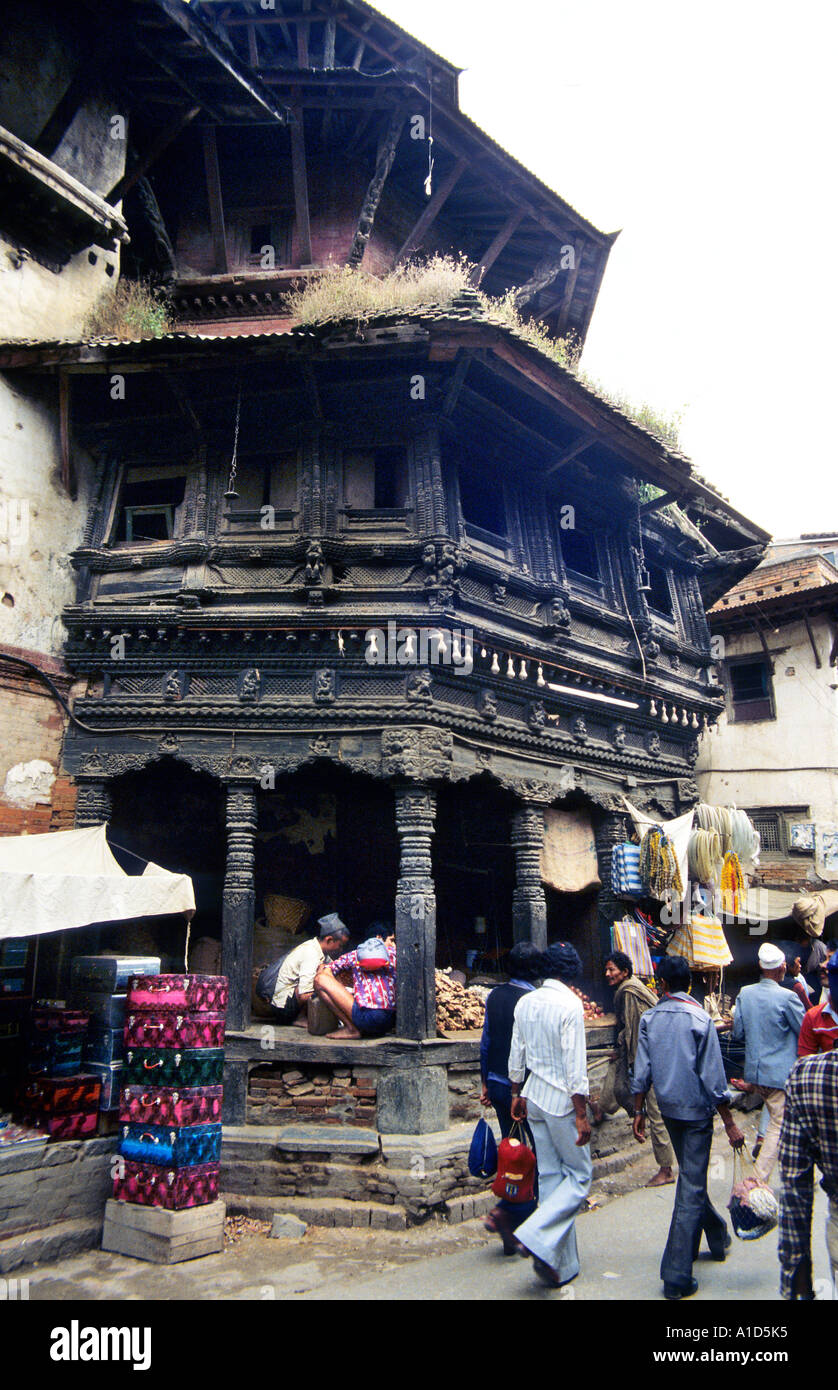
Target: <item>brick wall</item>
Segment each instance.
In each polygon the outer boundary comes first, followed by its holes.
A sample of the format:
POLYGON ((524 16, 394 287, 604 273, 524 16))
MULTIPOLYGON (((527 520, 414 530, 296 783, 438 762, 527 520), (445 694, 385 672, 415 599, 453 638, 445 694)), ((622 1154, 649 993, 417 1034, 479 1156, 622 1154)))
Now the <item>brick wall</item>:
MULTIPOLYGON (((52 694, 34 674, 0 661, 0 835, 15 835, 73 829, 77 789, 71 779, 57 774, 46 799, 27 806, 16 805, 4 792, 7 775, 11 769, 35 760, 44 760, 58 773, 66 722, 66 717, 52 694)), ((66 699, 70 690, 70 678, 60 663, 39 653, 0 645, 0 658, 4 651, 25 658, 44 670, 66 699)))
POLYGON ((376 1119, 377 1071, 367 1068, 332 1067, 322 1064, 306 1065, 273 1064, 257 1067, 249 1076, 247 1122, 255 1124, 287 1124, 307 1121, 322 1124, 347 1124, 355 1126, 374 1127, 376 1119))

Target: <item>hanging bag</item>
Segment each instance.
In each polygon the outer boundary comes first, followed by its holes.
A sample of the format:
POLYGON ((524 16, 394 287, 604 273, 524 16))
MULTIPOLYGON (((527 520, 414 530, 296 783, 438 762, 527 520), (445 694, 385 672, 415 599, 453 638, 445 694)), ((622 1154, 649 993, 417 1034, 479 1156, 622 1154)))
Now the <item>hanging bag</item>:
POLYGON ((734 1149, 733 1168, 734 1181, 728 1207, 734 1232, 740 1240, 753 1240, 762 1237, 777 1226, 779 1217, 779 1205, 773 1190, 757 1176, 752 1161, 744 1154, 744 1148, 734 1149))
POLYGON ((472 1177, 485 1179, 493 1177, 497 1170, 497 1144, 491 1128, 485 1119, 481 1117, 477 1122, 468 1153, 468 1168, 472 1177))
POLYGON ((523 1126, 519 1121, 514 1121, 509 1136, 501 1141, 497 1151, 497 1175, 492 1185, 494 1195, 512 1204, 532 1202, 536 1171, 536 1157, 525 1141, 523 1126))

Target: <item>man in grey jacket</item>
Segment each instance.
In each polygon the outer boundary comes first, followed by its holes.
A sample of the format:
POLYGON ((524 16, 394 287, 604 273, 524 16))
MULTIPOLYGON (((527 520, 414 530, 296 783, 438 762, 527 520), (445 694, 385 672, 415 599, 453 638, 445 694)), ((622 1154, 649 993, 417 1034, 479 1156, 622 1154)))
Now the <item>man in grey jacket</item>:
POLYGON ((797 1059, 798 1036, 806 1012, 795 993, 781 986, 786 970, 786 960, 782 949, 769 942, 764 942, 757 953, 762 974, 759 982, 741 989, 736 1003, 732 1035, 734 1040, 745 1042, 744 1084, 731 1081, 738 1090, 755 1090, 762 1096, 769 1115, 769 1123, 755 1165, 755 1172, 762 1181, 768 1182, 776 1159, 785 1102, 785 1087, 789 1074, 797 1059))
POLYGON ((666 1299, 686 1298, 697 1292, 697 1282, 692 1276, 692 1264, 697 1257, 702 1234, 706 1235, 712 1258, 722 1262, 732 1241, 724 1218, 713 1206, 708 1195, 707 1180, 715 1110, 719 1112, 732 1148, 740 1147, 745 1141, 730 1113, 719 1039, 710 1017, 689 994, 691 978, 688 962, 681 956, 666 956, 659 964, 657 974, 666 991, 659 1003, 641 1016, 632 1082, 635 1105, 634 1134, 639 1143, 645 1141, 645 1097, 652 1085, 677 1159, 679 1172, 672 1218, 660 1269, 666 1299))

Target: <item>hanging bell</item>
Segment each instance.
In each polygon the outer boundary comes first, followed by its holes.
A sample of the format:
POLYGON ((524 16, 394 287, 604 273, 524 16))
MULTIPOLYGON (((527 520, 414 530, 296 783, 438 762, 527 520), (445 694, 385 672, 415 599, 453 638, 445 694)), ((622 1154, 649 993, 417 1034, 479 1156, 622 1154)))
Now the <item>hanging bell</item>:
POLYGON ((539 663, 537 670, 537 686, 542 687, 546 686, 546 681, 544 677, 543 668, 542 664, 539 663))
POLYGON ((405 656, 412 659, 416 653, 416 633, 410 632, 407 637, 405 643, 404 652, 405 656))
POLYGON ((657 717, 657 709, 655 700, 651 698, 650 705, 650 715, 653 717, 657 717))
POLYGON ((338 650, 341 655, 345 655, 345 642, 342 631, 339 631, 337 635, 338 650))
POLYGON ((507 678, 514 678, 515 676, 514 662, 510 655, 507 660, 507 678))
POLYGON ((481 647, 480 652, 481 658, 485 659, 487 656, 487 650, 485 647, 481 647))
POLYGON ((677 709, 674 703, 672 707, 671 720, 674 724, 678 722, 677 709))
POLYGON ((644 564, 640 564, 638 568, 638 588, 639 592, 647 593, 651 591, 651 584, 649 571, 644 564))
POLYGON ((452 649, 451 658, 453 663, 457 665, 461 664, 462 660, 459 636, 455 636, 452 640, 452 649))
POLYGON ((699 722, 695 711, 693 711, 691 722, 691 727, 696 730, 699 726, 699 722))
POLYGON ((520 679, 524 680, 528 679, 528 673, 526 663, 522 658, 520 665, 519 676, 520 679))
POLYGON ((662 711, 661 718, 663 723, 670 723, 669 718, 665 704, 662 704, 662 711))
POLYGON ((500 673, 500 667, 497 653, 493 652, 491 665, 490 669, 491 673, 496 675, 500 673))
POLYGON ((687 727, 689 723, 688 715, 688 711, 684 707, 682 714, 681 723, 683 727, 687 727))

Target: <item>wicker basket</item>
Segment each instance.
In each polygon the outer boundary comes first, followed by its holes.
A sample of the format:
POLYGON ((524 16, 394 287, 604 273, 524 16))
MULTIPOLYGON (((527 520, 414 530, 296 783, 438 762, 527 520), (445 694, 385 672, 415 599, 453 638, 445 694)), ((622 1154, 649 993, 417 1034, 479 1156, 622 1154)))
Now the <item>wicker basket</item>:
POLYGON ((310 905, 303 901, 282 895, 267 892, 264 898, 264 907, 267 923, 270 928, 281 930, 296 934, 306 922, 311 912, 310 905))

